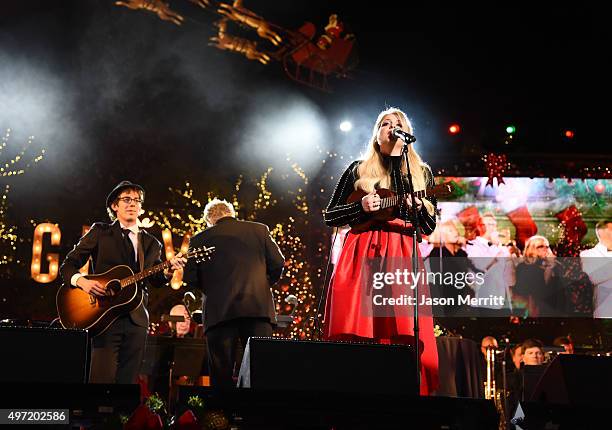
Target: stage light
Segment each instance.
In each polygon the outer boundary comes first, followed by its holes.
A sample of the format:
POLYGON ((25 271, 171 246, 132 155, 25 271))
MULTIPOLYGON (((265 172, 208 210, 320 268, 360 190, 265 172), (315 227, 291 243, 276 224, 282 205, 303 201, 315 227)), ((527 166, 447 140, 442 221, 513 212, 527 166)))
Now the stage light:
POLYGON ((508 125, 505 130, 506 130, 506 133, 512 135, 510 134, 514 134, 516 131, 516 127, 513 125, 508 125))
POLYGON ((253 107, 241 129, 249 131, 234 149, 237 160, 249 168, 256 168, 264 170, 269 167, 278 168, 296 163, 305 171, 310 174, 313 169, 320 169, 321 161, 321 155, 319 149, 325 152, 333 139, 330 135, 333 129, 337 130, 339 121, 330 124, 316 105, 310 101, 299 96, 291 96, 265 92, 258 95, 252 101, 253 107))
POLYGON ((449 133, 454 135, 459 133, 461 129, 459 125, 460 124, 454 124, 450 125, 448 129, 449 133))
POLYGON ((346 133, 347 132, 349 132, 352 128, 352 123, 349 121, 342 121, 339 126, 340 130, 346 133))
POLYGON ((571 139, 573 138, 575 134, 573 130, 565 130, 564 135, 566 138, 571 139))

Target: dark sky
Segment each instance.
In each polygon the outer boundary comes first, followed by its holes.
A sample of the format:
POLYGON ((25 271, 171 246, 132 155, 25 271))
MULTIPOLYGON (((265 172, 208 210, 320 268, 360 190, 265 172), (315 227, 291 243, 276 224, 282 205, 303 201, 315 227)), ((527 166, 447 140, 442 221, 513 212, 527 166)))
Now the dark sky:
MULTIPOLYGON (((278 61, 265 66, 238 55, 208 46, 216 15, 185 0, 170 1, 171 7, 186 18, 180 27, 142 11, 133 11, 105 0, 27 1, 7 0, 0 15, 0 89, 4 99, 0 107, 0 128, 12 127, 11 148, 19 148, 32 133, 47 152, 45 161, 22 177, 11 180, 13 212, 32 218, 57 217, 68 207, 80 218, 100 218, 100 205, 109 189, 126 177, 151 187, 165 189, 189 180, 230 182, 242 172, 260 172, 263 166, 284 160, 278 147, 266 147, 261 136, 280 134, 290 149, 301 129, 271 115, 304 105, 329 122, 325 126, 326 149, 339 151, 350 158, 357 156, 377 113, 387 105, 403 108, 414 121, 420 151, 435 168, 440 154, 460 154, 464 146, 472 145, 518 153, 608 153, 603 132, 604 109, 595 106, 608 92, 609 31, 602 11, 593 6, 556 6, 550 8, 509 4, 502 6, 416 6, 411 2, 380 2, 307 0, 285 1, 244 0, 245 6, 282 28, 295 29, 310 20, 321 30, 331 13, 337 13, 348 31, 356 35, 359 64, 347 80, 332 79, 333 93, 321 92, 289 80, 278 61), (509 121, 518 126, 517 140, 511 148, 502 147, 503 130, 509 121), (345 117, 355 120, 358 130, 351 136, 339 136, 336 122, 345 117), (465 130, 459 140, 447 136, 446 126, 457 120, 465 130), (559 135, 565 127, 576 129, 576 139, 568 144, 559 135), (266 129, 269 134, 254 134, 253 129, 266 129)), ((257 40, 255 33, 243 31, 239 33, 257 40)))

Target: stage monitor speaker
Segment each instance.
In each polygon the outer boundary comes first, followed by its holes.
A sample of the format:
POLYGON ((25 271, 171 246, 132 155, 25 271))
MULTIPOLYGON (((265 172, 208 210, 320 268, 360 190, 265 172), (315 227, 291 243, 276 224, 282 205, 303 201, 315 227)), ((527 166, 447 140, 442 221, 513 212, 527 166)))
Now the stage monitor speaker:
POLYGON ((385 394, 406 394, 416 393, 416 381, 414 351, 412 347, 405 345, 387 345, 363 343, 308 341, 253 337, 249 339, 245 349, 238 380, 239 387, 272 390, 330 391, 350 393, 385 394))
POLYGON ((265 390, 245 389, 217 392, 211 387, 179 386, 177 406, 178 411, 189 408, 189 401, 194 395, 202 399, 208 410, 223 409, 226 415, 240 417, 239 428, 250 429, 281 430, 294 429, 335 429, 368 430, 372 429, 465 430, 484 430, 497 429, 499 425, 499 417, 493 401, 482 399, 424 396, 416 397, 404 392, 400 395, 383 395, 379 393, 340 393, 328 391, 265 390))
POLYGON ((532 394, 530 401, 564 405, 587 405, 591 407, 608 407, 612 382, 612 357, 559 354, 550 364, 543 374, 532 394))
POLYGON ((88 352, 88 336, 85 330, 18 327, 0 327, 0 345, 4 345, 0 357, 0 382, 83 383, 87 381, 88 352))

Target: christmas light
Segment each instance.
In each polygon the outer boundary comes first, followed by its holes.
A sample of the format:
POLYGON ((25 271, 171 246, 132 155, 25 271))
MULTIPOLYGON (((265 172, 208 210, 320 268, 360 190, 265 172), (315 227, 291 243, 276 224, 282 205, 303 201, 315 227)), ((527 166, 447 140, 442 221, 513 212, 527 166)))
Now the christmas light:
MULTIPOLYGON (((164 243, 166 260, 170 260, 176 256, 172 240, 172 233, 170 229, 166 229, 162 231, 162 238, 164 243)), ((175 270, 172 277, 170 281, 170 285, 173 290, 179 290, 183 285, 183 281, 184 269, 175 270)), ((183 236, 183 240, 180 248, 180 252, 184 255, 187 254, 189 247, 189 241, 191 237, 191 233, 188 233, 183 236)))
POLYGON ((461 129, 459 125, 460 124, 453 124, 449 126, 448 130, 450 134, 454 135, 459 133, 461 129))
MULTIPOLYGON (((315 334, 313 317, 317 312, 314 292, 313 279, 320 281, 322 271, 312 269, 308 258, 306 245, 302 239, 301 233, 306 234, 311 231, 308 223, 310 198, 306 193, 306 186, 309 180, 302 168, 288 158, 290 170, 285 173, 278 173, 283 180, 288 181, 290 176, 299 178, 303 183, 293 189, 287 189, 283 195, 276 196, 267 188, 273 169, 269 167, 258 180, 248 181, 241 175, 233 187, 233 194, 228 200, 232 202, 239 218, 261 221, 269 209, 274 209, 280 200, 292 203, 285 221, 271 225, 271 235, 277 243, 286 259, 285 270, 281 279, 274 288, 276 310, 280 314, 287 313, 284 300, 291 295, 297 296, 297 304, 293 305, 294 323, 284 331, 277 330, 274 335, 302 339, 312 338, 315 334), (258 192, 251 205, 241 202, 240 196, 245 185, 253 185, 258 192), (311 273, 317 273, 314 278, 311 273)), ((183 246, 189 242, 185 234, 196 233, 206 227, 201 217, 201 209, 218 193, 207 191, 202 199, 197 198, 197 193, 188 181, 182 189, 169 188, 173 201, 165 203, 168 209, 158 212, 149 212, 149 216, 162 228, 162 236, 166 258, 173 256, 172 235, 183 236, 183 246)))
MULTIPOLYGON (((0 177, 6 177, 22 175, 32 164, 28 162, 25 166, 19 166, 22 164, 24 155, 32 144, 34 140, 34 136, 30 136, 20 152, 12 158, 5 160, 3 165, 0 163, 0 177)), ((0 145, 0 156, 7 145, 10 137, 11 129, 7 129, 6 134, 2 137, 0 145)), ((39 154, 31 160, 35 163, 39 162, 43 157, 46 150, 42 149, 39 154)))
MULTIPOLYGON (((0 266, 9 264, 13 262, 16 251, 16 242, 18 241, 17 228, 8 224, 7 220, 9 185, 6 185, 0 199, 0 266)), ((0 177, 7 177, 11 179, 17 176, 24 174, 31 165, 30 161, 24 164, 24 157, 29 147, 33 142, 35 136, 30 136, 27 142, 18 154, 12 158, 3 158, 3 153, 8 145, 12 130, 8 128, 0 140, 0 177)), ((41 149, 38 155, 35 156, 32 161, 36 164, 43 159, 45 150, 41 149)), ((0 278, 9 271, 2 269, 0 272, 0 278)))
POLYGON ((46 259, 49 263, 49 274, 41 273, 42 247, 43 236, 46 234, 51 234, 51 245, 55 246, 59 246, 61 237, 61 230, 56 224, 46 223, 41 223, 34 230, 31 270, 31 277, 36 281, 40 283, 48 283, 53 281, 57 278, 59 263, 59 254, 55 253, 51 253, 46 256, 46 259))
POLYGON ((10 189, 9 185, 6 185, 0 201, 0 249, 2 253, 0 260, 0 266, 5 265, 12 261, 14 253, 13 251, 17 240, 16 227, 8 225, 8 221, 6 219, 8 200, 7 196, 8 196, 10 189))

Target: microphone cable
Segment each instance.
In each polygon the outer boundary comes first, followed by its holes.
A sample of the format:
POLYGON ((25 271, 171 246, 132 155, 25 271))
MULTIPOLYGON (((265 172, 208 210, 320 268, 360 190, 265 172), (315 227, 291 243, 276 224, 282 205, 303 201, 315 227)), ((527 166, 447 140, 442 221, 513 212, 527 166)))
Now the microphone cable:
POLYGON ((338 234, 339 228, 336 227, 328 255, 325 273, 324 277, 324 281, 323 288, 321 292, 317 306, 317 313, 314 318, 315 326, 315 331, 320 337, 322 334, 322 330, 320 324, 320 317, 322 311, 321 306, 322 308, 323 299, 326 295, 328 287, 328 277, 329 269, 331 261, 332 253, 338 234))

